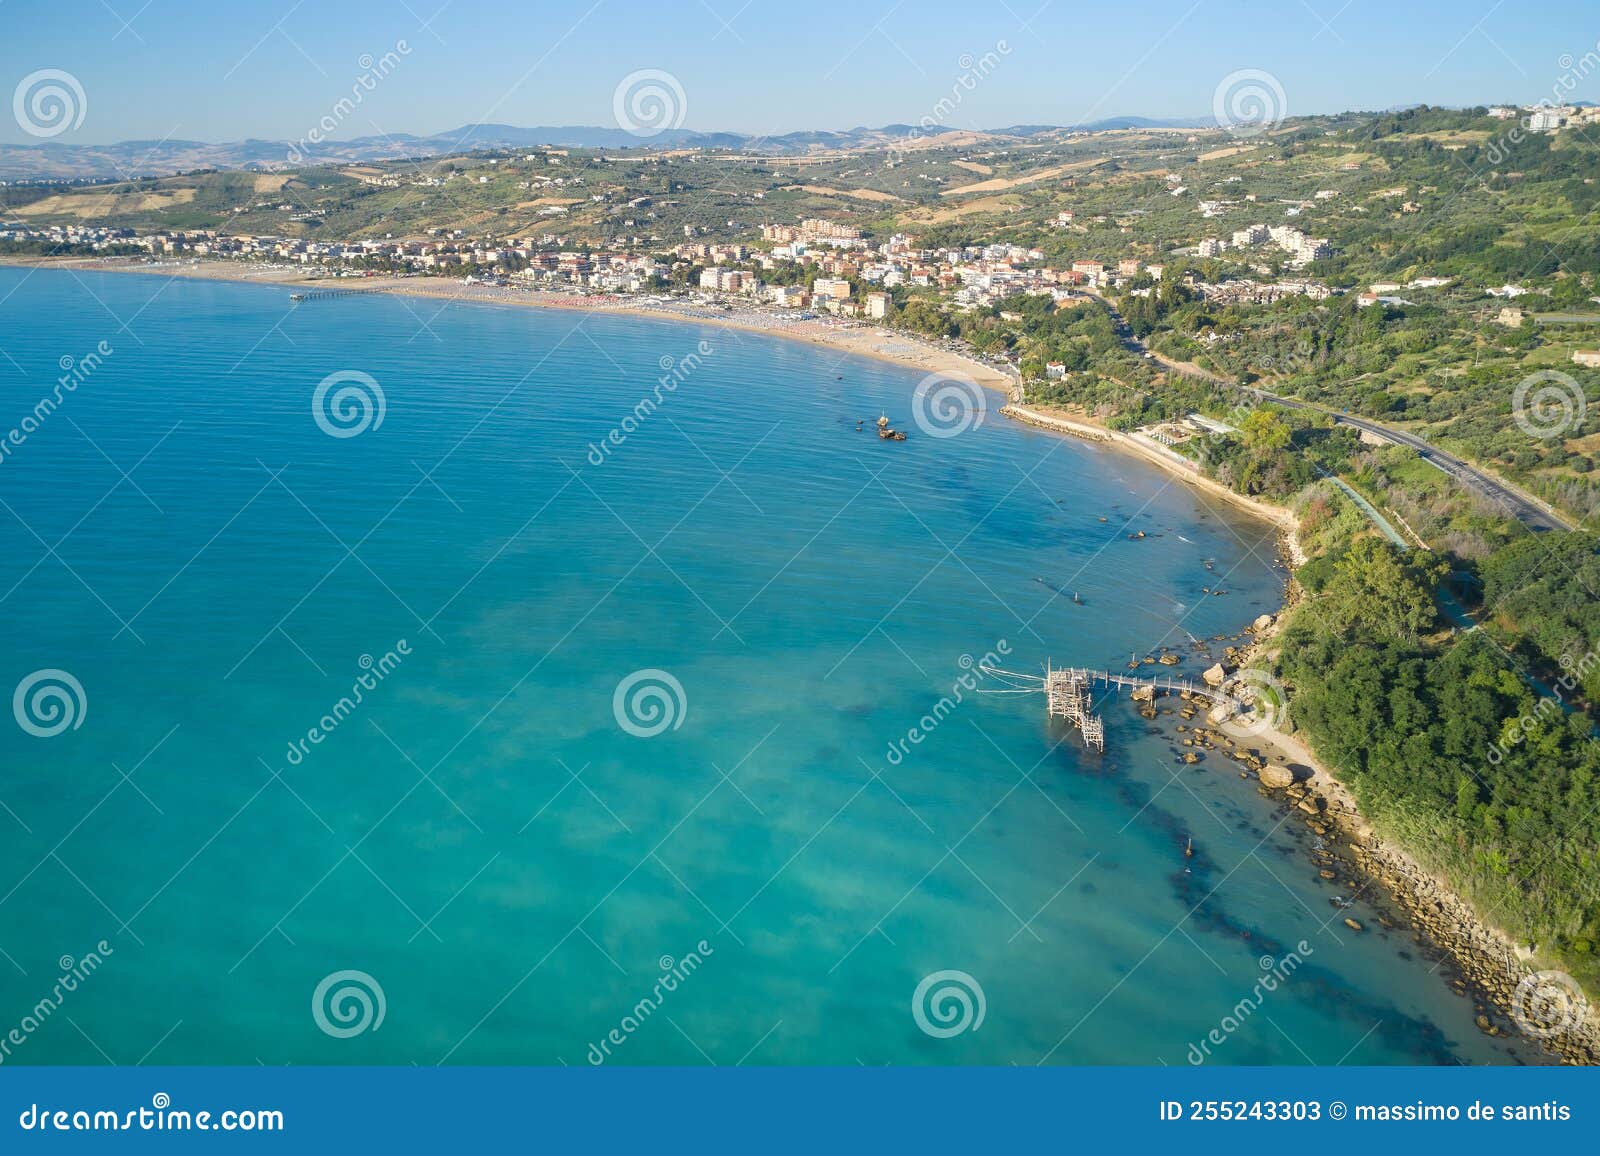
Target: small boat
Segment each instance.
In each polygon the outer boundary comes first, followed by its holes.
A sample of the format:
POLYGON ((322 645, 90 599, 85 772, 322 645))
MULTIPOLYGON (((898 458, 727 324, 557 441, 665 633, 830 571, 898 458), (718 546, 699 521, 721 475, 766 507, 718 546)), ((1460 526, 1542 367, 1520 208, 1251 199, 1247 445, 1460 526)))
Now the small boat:
POLYGON ((1083 601, 1078 593, 1074 592, 1072 596, 1072 599, 1075 604, 1082 605, 1083 601))
POLYGON ((293 302, 300 302, 304 300, 304 293, 292 293, 289 298, 293 302))
POLYGON ((1185 858, 1192 858, 1194 853, 1192 837, 1191 835, 1187 840, 1184 855, 1185 858))
POLYGON ((876 424, 880 430, 887 428, 889 425, 889 420, 886 416, 881 414, 876 424))

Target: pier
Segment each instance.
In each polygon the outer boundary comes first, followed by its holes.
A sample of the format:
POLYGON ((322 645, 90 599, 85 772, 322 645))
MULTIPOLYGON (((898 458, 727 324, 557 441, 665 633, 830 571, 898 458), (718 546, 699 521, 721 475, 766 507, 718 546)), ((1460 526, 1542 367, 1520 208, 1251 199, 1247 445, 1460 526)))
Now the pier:
POLYGON ((1061 718, 1079 730, 1086 747, 1104 752, 1104 720, 1093 712, 1093 687, 1102 686, 1117 692, 1128 688, 1137 699, 1144 690, 1152 700, 1159 693, 1201 696, 1214 701, 1228 698, 1223 692, 1188 678, 1169 676, 1138 677, 1110 671, 1068 667, 1056 668, 1048 662, 1043 677, 982 665, 979 672, 1007 685, 983 693, 1045 693, 1049 719, 1061 718))
POLYGON ((297 303, 301 302, 334 298, 355 295, 378 293, 383 291, 377 288, 353 288, 321 289, 292 293, 289 300, 297 303))

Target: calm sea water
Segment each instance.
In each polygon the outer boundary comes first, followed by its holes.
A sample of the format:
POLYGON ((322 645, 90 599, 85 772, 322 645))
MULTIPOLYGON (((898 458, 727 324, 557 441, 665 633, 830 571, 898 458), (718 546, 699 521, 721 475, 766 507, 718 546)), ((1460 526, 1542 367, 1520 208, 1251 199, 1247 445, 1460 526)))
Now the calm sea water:
POLYGON ((1321 1064, 1508 1060, 1401 934, 1348 932, 1299 838, 1225 761, 1188 768, 1126 703, 1106 702, 1103 757, 1047 723, 1039 696, 974 696, 938 709, 974 658, 1004 649, 1013 670, 1055 662, 1114 667, 1160 644, 1235 632, 1280 596, 1269 531, 1110 451, 990 420, 952 439, 921 437, 909 419, 917 372, 774 339, 676 323, 372 297, 291 304, 282 289, 137 277, 0 269, 0 427, 18 427, 74 358, 81 381, 0 462, 0 602, 5 608, 4 690, 43 670, 69 673, 73 722, 0 729, 0 1030, 21 1025, 7 1063, 585 1063, 609 1037, 610 1063, 1183 1063, 1214 1028, 1213 1062, 1321 1064), (313 416, 318 382, 343 370, 368 374, 383 394, 382 418, 355 436, 331 437, 313 416), (699 362, 606 457, 591 451, 691 352, 699 362), (959 1002, 912 998, 926 976, 971 991, 967 1031, 939 1034, 959 1002), (1298 970, 1241 1016, 1264 973, 1304 940, 1298 970), (913 434, 891 445, 869 433, 881 410, 913 434), (104 940, 97 971, 54 990, 104 940), (889 754, 931 712, 927 739, 889 754))

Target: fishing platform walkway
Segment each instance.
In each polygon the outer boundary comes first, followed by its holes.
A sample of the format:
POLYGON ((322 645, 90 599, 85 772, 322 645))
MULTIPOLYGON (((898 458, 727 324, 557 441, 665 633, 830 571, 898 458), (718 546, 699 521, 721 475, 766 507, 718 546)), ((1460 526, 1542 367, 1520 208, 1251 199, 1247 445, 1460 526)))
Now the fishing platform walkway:
POLYGON ((987 666, 980 667, 980 672, 1007 685, 984 693, 1045 693, 1049 718, 1062 718, 1080 730, 1086 746, 1099 751, 1104 751, 1104 720, 1092 712, 1092 687, 1099 685, 1116 690, 1149 690, 1152 699, 1157 692, 1196 695, 1214 700, 1227 697, 1223 692, 1187 678, 1172 676, 1145 677, 1084 668, 1056 668, 1047 663, 1044 675, 1033 675, 987 666))
POLYGON ((351 288, 321 289, 291 293, 291 300, 297 302, 326 299, 355 295, 360 295, 380 293, 382 289, 350 287, 351 288))

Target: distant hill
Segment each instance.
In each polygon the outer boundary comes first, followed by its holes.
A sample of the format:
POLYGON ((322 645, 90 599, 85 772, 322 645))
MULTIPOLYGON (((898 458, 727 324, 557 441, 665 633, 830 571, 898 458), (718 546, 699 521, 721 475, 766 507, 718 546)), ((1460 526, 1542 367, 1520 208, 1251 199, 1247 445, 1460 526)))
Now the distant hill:
MULTIPOLYGON (((483 149, 537 147, 674 149, 679 148, 721 148, 789 154, 834 150, 881 148, 958 129, 927 129, 901 124, 838 131, 808 130, 767 137, 677 129, 642 138, 619 128, 596 126, 520 126, 478 123, 427 136, 388 134, 311 145, 259 139, 214 143, 178 140, 121 142, 108 145, 71 145, 51 142, 29 145, 0 143, 0 180, 95 180, 161 176, 207 168, 276 170, 432 156, 483 149)), ((1208 123, 1201 119, 1178 120, 1120 117, 1071 127, 1078 131, 1136 128, 1198 127, 1208 123)), ((1063 130, 1061 125, 1024 125, 964 134, 971 137, 1026 138, 1063 130)))
POLYGON ((1137 116, 1125 116, 1103 119, 1073 126, 1078 131, 1101 131, 1123 129, 1171 129, 1216 127, 1216 119, 1202 117, 1180 118, 1153 118, 1137 116))

